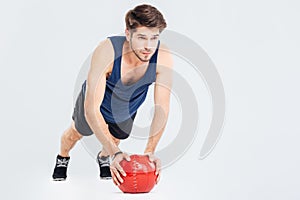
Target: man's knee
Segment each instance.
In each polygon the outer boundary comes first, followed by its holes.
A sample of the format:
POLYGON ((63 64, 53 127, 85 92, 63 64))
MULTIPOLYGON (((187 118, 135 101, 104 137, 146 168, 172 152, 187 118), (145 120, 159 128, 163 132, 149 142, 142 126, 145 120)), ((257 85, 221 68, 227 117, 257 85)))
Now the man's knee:
POLYGON ((114 142, 117 146, 120 144, 120 139, 118 139, 112 136, 112 138, 114 142))
POLYGON ((72 142, 80 140, 82 137, 82 136, 76 129, 74 125, 74 123, 72 123, 71 127, 63 134, 62 139, 65 140, 74 141, 72 142))

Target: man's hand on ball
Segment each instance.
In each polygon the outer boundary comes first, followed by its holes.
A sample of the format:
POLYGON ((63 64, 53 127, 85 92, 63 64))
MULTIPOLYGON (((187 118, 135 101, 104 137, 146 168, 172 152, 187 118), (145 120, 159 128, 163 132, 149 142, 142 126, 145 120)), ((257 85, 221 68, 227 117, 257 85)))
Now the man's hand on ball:
POLYGON ((113 155, 111 166, 110 164, 110 169, 112 177, 114 184, 118 186, 122 183, 123 183, 123 180, 120 174, 120 173, 124 176, 126 176, 126 174, 122 167, 121 168, 120 162, 124 159, 128 161, 130 161, 130 158, 128 154, 124 153, 120 153, 114 156, 113 155))
POLYGON ((145 153, 146 156, 147 154, 151 163, 152 161, 155 165, 156 169, 155 174, 157 175, 156 184, 158 183, 160 179, 161 169, 161 160, 152 153, 148 152, 150 153, 145 153))

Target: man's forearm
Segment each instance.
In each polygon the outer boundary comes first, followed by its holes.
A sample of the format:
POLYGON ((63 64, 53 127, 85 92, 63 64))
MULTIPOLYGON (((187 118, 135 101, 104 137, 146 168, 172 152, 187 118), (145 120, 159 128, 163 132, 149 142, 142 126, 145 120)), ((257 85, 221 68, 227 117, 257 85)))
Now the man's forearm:
POLYGON ((101 113, 100 112, 96 112, 92 111, 90 112, 86 112, 85 116, 87 121, 89 125, 96 137, 100 142, 103 146, 106 151, 109 155, 113 155, 115 153, 119 151, 119 149, 117 145, 115 143, 108 129, 108 125, 106 124, 104 119, 101 113))
POLYGON ((161 113, 156 111, 153 118, 150 129, 149 137, 146 148, 144 152, 145 153, 154 153, 158 143, 163 133, 167 122, 168 116, 168 112, 161 113))

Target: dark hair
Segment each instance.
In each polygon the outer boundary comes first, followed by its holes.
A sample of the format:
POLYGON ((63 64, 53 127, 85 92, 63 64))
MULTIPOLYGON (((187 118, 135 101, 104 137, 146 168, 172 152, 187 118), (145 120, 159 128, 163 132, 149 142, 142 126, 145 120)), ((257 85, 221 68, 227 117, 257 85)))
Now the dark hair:
POLYGON ((144 4, 142 5, 137 6, 133 9, 128 11, 125 18, 126 28, 131 31, 135 29, 140 26, 143 26, 153 28, 159 28, 160 33, 161 32, 165 29, 167 25, 163 16, 160 11, 159 11, 154 7, 150 5, 144 4))

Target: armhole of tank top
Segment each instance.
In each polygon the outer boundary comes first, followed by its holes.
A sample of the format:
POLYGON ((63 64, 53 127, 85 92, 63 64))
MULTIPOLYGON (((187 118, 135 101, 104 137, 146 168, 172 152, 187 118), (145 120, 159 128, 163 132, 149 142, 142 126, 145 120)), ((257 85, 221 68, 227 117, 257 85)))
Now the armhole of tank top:
POLYGON ((116 51, 115 44, 112 40, 111 37, 108 37, 108 38, 110 41, 114 50, 113 53, 114 51, 113 60, 113 61, 111 73, 109 77, 105 79, 107 80, 105 81, 110 81, 111 82, 112 75, 114 70, 116 69, 114 67, 115 63, 115 59, 116 51))
POLYGON ((155 53, 155 57, 153 61, 154 64, 155 62, 155 73, 152 81, 154 81, 150 84, 154 84, 152 83, 156 81, 157 71, 157 61, 159 52, 160 44, 160 40, 159 40, 157 49, 155 53))

